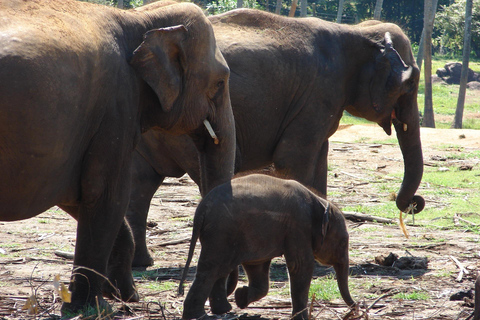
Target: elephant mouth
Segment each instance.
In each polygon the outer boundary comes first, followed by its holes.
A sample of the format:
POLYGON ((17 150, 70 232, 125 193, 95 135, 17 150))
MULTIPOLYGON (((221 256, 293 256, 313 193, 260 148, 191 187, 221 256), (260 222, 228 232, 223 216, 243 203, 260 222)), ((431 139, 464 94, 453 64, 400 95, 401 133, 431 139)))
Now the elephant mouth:
POLYGON ((392 128, 392 123, 399 124, 401 124, 404 132, 406 132, 408 130, 408 126, 407 124, 400 121, 396 116, 395 109, 393 109, 391 114, 390 117, 385 118, 379 125, 382 127, 386 134, 390 136, 392 132, 391 126, 392 128))

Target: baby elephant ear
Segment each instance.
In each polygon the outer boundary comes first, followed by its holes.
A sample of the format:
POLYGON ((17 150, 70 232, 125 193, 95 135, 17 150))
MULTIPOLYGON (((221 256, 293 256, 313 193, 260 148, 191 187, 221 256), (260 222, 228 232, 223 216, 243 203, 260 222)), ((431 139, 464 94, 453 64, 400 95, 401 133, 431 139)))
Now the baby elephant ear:
POLYGON ((187 29, 182 25, 151 30, 144 35, 144 40, 134 52, 130 64, 135 69, 138 74, 155 92, 158 97, 164 112, 169 112, 173 107, 175 101, 179 96, 181 92, 183 83, 183 76, 186 65, 186 58, 184 45, 184 41, 187 36, 187 29))
POLYGON ((322 219, 322 227, 321 231, 322 239, 322 243, 326 236, 328 224, 329 222, 329 216, 330 208, 330 203, 327 203, 322 219))

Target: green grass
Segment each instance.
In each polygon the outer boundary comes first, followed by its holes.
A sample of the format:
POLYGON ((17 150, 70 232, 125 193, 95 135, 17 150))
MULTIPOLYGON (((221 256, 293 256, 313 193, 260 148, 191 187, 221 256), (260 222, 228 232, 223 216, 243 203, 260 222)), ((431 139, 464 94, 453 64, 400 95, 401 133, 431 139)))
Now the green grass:
POLYGON ((310 300, 315 293, 315 299, 318 300, 330 301, 336 299, 340 299, 341 297, 338 287, 337 282, 335 279, 333 274, 331 274, 321 278, 314 279, 311 283, 309 294, 310 300))
POLYGON ((158 292, 169 291, 173 291, 177 290, 178 286, 178 283, 171 281, 149 281, 149 282, 142 284, 141 285, 151 290, 158 292))
POLYGON ((423 291, 414 291, 410 292, 401 292, 393 296, 393 299, 404 300, 426 300, 430 299, 430 295, 427 292, 423 291))

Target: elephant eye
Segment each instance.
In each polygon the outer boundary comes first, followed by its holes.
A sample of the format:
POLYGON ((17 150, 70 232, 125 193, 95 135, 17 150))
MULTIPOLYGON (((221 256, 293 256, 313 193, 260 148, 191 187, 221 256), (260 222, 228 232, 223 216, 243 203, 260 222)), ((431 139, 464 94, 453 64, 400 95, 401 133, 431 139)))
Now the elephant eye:
POLYGON ((224 86, 225 82, 225 80, 221 79, 223 80, 221 80, 216 83, 216 88, 218 89, 224 86))

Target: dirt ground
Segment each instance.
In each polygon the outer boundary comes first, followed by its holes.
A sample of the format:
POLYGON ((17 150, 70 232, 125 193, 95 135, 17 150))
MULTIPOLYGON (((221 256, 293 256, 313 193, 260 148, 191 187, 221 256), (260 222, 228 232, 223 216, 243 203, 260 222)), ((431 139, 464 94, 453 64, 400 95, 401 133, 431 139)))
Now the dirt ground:
MULTIPOLYGON (((351 291, 355 299, 365 306, 371 306, 376 299, 381 298, 367 313, 369 319, 466 319, 473 310, 467 300, 449 301, 452 295, 472 289, 476 272, 480 264, 480 235, 466 230, 438 230, 422 227, 423 222, 419 216, 417 226, 407 225, 411 238, 406 239, 397 225, 348 221, 350 236, 351 291), (375 263, 375 257, 391 253, 404 257, 428 258, 428 264, 421 269, 403 270, 396 267, 384 267, 375 263), (401 300, 395 293, 426 292, 426 298, 417 300, 406 298, 401 300), (457 280, 460 269, 455 259, 466 268, 461 278, 457 280)), ((59 274, 64 283, 68 283, 73 261, 55 255, 57 250, 74 252, 76 223, 58 208, 53 208, 35 218, 17 222, 0 222, 0 319, 41 318, 56 318, 60 313, 61 302, 54 292, 53 283, 54 276, 59 274), (31 295, 36 296, 39 312, 35 317, 22 309, 31 295)), ((148 244, 155 257, 155 265, 145 271, 135 271, 136 281, 142 301, 126 305, 130 313, 119 317, 130 319, 178 319, 181 315, 183 297, 176 297, 176 288, 187 254, 193 214, 200 197, 196 185, 186 176, 180 179, 170 179, 159 189, 152 202, 149 215, 148 244)), ((372 126, 346 126, 331 138, 329 162, 329 198, 341 206, 376 205, 390 201, 388 191, 380 192, 375 184, 376 179, 389 179, 396 190, 402 181, 394 174, 403 172, 402 156, 394 137, 387 137, 380 127, 372 126)), ((480 151, 480 130, 421 129, 425 163, 429 166, 443 167, 469 165, 478 168, 480 163, 479 157, 466 160, 444 159, 447 153, 480 151)), ((267 297, 242 310, 237 308, 232 299, 233 311, 242 319, 288 319, 291 311, 287 276, 283 259, 276 259, 273 265, 271 291, 267 297)), ((312 319, 343 319, 348 310, 342 300, 312 301, 312 319)), ((448 200, 425 197, 428 206, 448 206, 448 200)), ((322 277, 331 272, 329 268, 317 266, 314 278, 322 277)), ((194 259, 187 283, 186 292, 193 278, 196 263, 194 259)), ((433 187, 423 182, 418 193, 433 187)), ((472 207, 472 215, 479 215, 479 208, 472 207)), ((119 309, 123 304, 116 302, 114 306, 119 309)), ((398 220, 398 214, 390 218, 398 220)))

